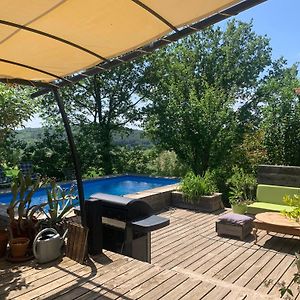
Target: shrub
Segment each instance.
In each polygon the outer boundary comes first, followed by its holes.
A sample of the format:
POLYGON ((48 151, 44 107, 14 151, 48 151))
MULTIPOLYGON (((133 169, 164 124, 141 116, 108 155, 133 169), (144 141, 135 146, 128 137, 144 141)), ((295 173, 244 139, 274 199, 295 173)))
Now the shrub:
POLYGON ((182 176, 187 173, 188 169, 187 166, 186 166, 179 161, 177 156, 175 152, 173 151, 162 151, 154 161, 154 165, 153 166, 154 170, 154 174, 161 176, 173 176, 178 177, 182 176))
POLYGON ((283 211, 283 214, 287 216, 289 218, 296 221, 296 222, 300 222, 300 194, 298 195, 296 194, 292 197, 288 195, 283 198, 283 201, 288 205, 293 207, 295 208, 291 211, 283 211))
POLYGON ((234 205, 235 204, 243 203, 252 201, 255 199, 256 189, 257 184, 256 179, 252 174, 247 174, 243 169, 236 166, 233 169, 234 172, 232 176, 228 179, 227 184, 228 184, 230 188, 229 197, 229 202, 234 205))
POLYGON ((198 198, 204 195, 212 195, 215 191, 216 193, 217 189, 210 173, 208 172, 202 177, 198 176, 200 175, 196 175, 192 172, 189 172, 182 180, 180 185, 180 189, 183 193, 183 194, 185 201, 193 203, 197 202, 198 198))

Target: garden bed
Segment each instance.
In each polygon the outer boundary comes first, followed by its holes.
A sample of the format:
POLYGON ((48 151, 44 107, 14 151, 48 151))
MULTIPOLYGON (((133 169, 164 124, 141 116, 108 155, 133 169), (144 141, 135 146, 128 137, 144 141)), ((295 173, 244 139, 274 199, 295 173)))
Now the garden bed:
POLYGON ((189 203, 185 201, 184 200, 182 192, 177 191, 173 191, 171 194, 171 202, 172 206, 179 208, 194 210, 198 210, 206 212, 211 212, 219 210, 224 208, 224 206, 222 202, 222 193, 214 193, 213 195, 209 196, 201 196, 197 202, 198 203, 189 203))

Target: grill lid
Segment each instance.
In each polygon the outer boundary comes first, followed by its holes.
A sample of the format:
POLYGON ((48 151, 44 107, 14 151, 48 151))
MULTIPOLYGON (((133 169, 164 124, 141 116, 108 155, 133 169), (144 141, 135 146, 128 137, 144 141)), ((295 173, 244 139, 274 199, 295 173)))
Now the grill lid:
POLYGON ((101 206, 102 210, 102 216, 105 217, 112 218, 127 222, 127 221, 140 220, 148 217, 154 214, 153 210, 149 204, 141 200, 134 199, 118 196, 101 193, 97 193, 90 196, 91 200, 98 200, 101 206))

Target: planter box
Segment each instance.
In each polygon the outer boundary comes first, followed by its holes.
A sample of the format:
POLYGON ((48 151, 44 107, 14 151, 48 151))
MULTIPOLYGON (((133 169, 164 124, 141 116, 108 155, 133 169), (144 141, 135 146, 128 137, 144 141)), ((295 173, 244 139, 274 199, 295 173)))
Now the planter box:
POLYGON ((193 204, 194 203, 188 203, 183 200, 183 196, 182 192, 177 191, 173 191, 175 192, 172 192, 172 206, 174 206, 180 208, 195 210, 198 210, 206 212, 211 212, 219 210, 224 208, 224 206, 222 200, 222 193, 216 193, 211 196, 201 196, 197 203, 193 204))

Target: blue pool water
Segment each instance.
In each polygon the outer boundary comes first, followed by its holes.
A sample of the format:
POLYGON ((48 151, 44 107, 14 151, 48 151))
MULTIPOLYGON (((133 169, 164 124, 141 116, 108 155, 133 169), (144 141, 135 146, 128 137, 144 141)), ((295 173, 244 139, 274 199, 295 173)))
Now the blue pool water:
MULTIPOLYGON (((180 181, 176 179, 160 178, 149 177, 143 176, 137 176, 123 175, 125 176, 120 176, 102 179, 87 180, 83 181, 85 198, 87 199, 91 195, 98 192, 110 194, 115 195, 122 195, 134 193, 141 191, 163 186, 173 184, 180 181)), ((32 204, 39 204, 47 201, 46 194, 46 188, 42 188, 36 192, 32 200, 32 204)), ((0 194, 0 203, 9 203, 12 197, 10 193, 0 194)), ((64 188, 70 188, 71 183, 66 184, 62 184, 61 187, 64 188)))

